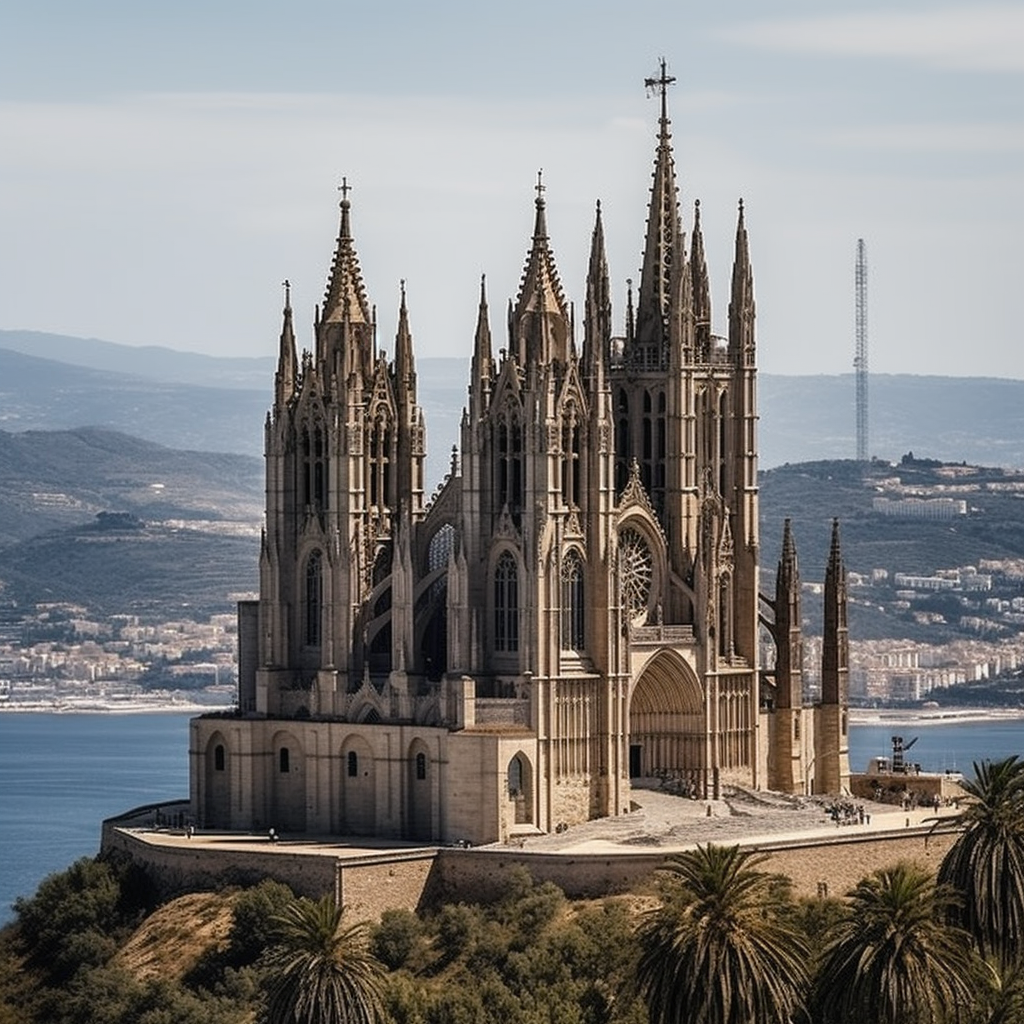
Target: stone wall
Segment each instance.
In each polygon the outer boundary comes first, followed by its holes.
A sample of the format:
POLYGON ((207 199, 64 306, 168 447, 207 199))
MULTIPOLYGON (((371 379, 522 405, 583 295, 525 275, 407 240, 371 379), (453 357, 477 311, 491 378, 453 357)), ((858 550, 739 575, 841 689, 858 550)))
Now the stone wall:
POLYGON ((100 852, 107 856, 126 858, 141 866, 162 897, 167 898, 187 892, 233 885, 252 885, 266 878, 272 878, 287 884, 298 894, 314 898, 337 891, 337 857, 290 853, 286 849, 268 847, 266 852, 233 848, 213 849, 199 841, 185 846, 165 846, 145 841, 141 834, 105 821, 100 852))
MULTIPOLYGON (((453 901, 490 901, 500 896, 504 874, 518 864, 526 868, 537 882, 554 882, 571 898, 595 898, 652 888, 655 872, 669 854, 663 850, 572 855, 497 848, 390 851, 348 858, 322 853, 291 853, 286 846, 269 847, 264 851, 226 847, 214 849, 197 837, 195 844, 168 846, 146 841, 144 833, 106 821, 103 834, 103 853, 129 857, 142 866, 165 897, 187 891, 233 884, 251 884, 269 876, 290 885, 298 894, 316 898, 330 891, 351 909, 359 920, 377 920, 386 909, 422 910, 453 901)), ((812 840, 790 840, 758 846, 769 857, 765 868, 790 876, 797 896, 841 896, 872 870, 909 859, 934 871, 956 836, 951 832, 933 833, 925 826, 902 831, 828 835, 812 840)))

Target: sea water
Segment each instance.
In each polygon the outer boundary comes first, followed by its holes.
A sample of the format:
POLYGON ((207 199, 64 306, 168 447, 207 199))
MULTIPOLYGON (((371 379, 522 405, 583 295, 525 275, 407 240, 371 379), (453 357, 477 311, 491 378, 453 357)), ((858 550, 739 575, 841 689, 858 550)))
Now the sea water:
POLYGON ((0 712, 0 924, 12 918, 11 903, 18 896, 31 895, 42 878, 98 851, 102 820, 145 803, 188 798, 188 714, 104 714, 0 712))
MULTIPOLYGON (((101 820, 146 803, 188 798, 188 715, 178 713, 140 714, 10 713, 0 713, 0 924, 12 918, 11 903, 19 896, 30 896, 44 876, 63 869, 78 858, 98 852, 101 820)), ((1024 718, 959 721, 892 720, 850 725, 850 762, 853 772, 864 771, 872 756, 891 754, 892 736, 902 736, 905 747, 917 738, 905 756, 926 771, 956 770, 973 775, 972 762, 1024 753, 1024 718)))

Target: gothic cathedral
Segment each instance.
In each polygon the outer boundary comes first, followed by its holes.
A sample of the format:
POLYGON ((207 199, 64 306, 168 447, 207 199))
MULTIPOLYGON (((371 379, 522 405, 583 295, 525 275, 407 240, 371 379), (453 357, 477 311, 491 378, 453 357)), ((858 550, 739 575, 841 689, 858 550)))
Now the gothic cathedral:
POLYGON ((563 291, 549 242, 543 188, 538 184, 532 241, 516 299, 508 306, 506 346, 495 356, 483 284, 459 452, 442 486, 428 502, 424 487, 425 429, 404 289, 392 360, 377 350, 375 312, 368 301, 353 238, 349 194, 343 189, 339 235, 323 304, 316 313, 314 350, 298 354, 287 292, 273 407, 265 423, 266 519, 260 555, 260 598, 239 604, 239 698, 236 712, 192 720, 191 793, 193 817, 204 827, 487 844, 631 810, 631 780, 671 777, 696 797, 716 798, 726 784, 788 792, 839 792, 848 784, 846 595, 836 529, 826 582, 821 701, 807 705, 802 693, 799 572, 788 522, 773 598, 759 594, 755 305, 744 208, 739 205, 726 338, 712 334, 710 294, 698 203, 687 242, 679 212, 663 65, 657 80, 661 111, 639 289, 626 300, 624 333, 615 335, 599 205, 593 230, 581 332, 563 291))

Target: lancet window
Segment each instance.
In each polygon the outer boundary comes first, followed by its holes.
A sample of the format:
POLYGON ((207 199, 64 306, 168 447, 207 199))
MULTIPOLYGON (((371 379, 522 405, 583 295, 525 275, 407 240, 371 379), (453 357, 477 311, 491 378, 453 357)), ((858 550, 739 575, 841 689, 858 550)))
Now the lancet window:
POLYGON ((561 606, 561 646, 563 650, 579 651, 585 649, 585 619, 584 568, 579 553, 573 549, 567 553, 562 563, 561 582, 562 597, 561 606))
POLYGON ((515 518, 521 512, 523 501, 523 429, 516 411, 508 409, 499 417, 496 430, 496 439, 497 459, 495 465, 495 488, 498 510, 506 506, 515 518))
POLYGON ((519 647, 518 569, 515 558, 508 550, 500 555, 495 569, 494 584, 494 647, 497 652, 517 652, 519 647))
POLYGON ((580 483, 580 430, 577 409, 574 403, 569 403, 565 411, 562 428, 562 490, 564 504, 570 507, 579 507, 581 488, 580 483))
POLYGON ((305 644, 311 647, 320 646, 322 637, 323 572, 322 567, 322 554, 318 551, 313 551, 307 559, 305 577, 304 626, 303 633, 305 644))
POLYGON ((370 432, 369 445, 370 462, 369 469, 369 503, 371 508, 383 512, 389 511, 391 507, 391 482, 392 478, 391 447, 392 432, 390 419, 384 410, 379 410, 373 419, 370 432))
POLYGON ((301 485, 304 505, 320 509, 327 508, 328 484, 328 462, 325 429, 318 423, 303 429, 301 443, 302 456, 301 475, 301 485))
POLYGON ((616 402, 615 441, 616 467, 616 489, 620 491, 626 486, 628 479, 629 465, 631 457, 630 444, 629 400, 625 389, 619 389, 616 402))

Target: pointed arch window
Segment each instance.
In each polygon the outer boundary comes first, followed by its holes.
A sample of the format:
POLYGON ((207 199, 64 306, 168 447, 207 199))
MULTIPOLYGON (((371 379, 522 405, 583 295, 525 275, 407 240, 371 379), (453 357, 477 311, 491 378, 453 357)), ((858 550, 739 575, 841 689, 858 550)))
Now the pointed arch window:
POLYGON ((214 750, 214 771, 225 771, 225 749, 223 744, 217 744, 214 750))
POLYGON ((327 508, 328 482, 328 468, 326 434, 322 424, 317 423, 312 428, 308 426, 303 429, 301 443, 302 458, 301 475, 302 492, 304 505, 322 509, 327 508))
POLYGON ((575 404, 569 403, 565 412, 562 428, 562 490, 564 503, 570 507, 578 507, 580 499, 580 430, 577 410, 575 404))
POLYGON ((494 585, 494 647, 497 652, 517 652, 519 647, 518 567, 515 558, 508 550, 499 557, 495 570, 494 585))
POLYGON ((585 604, 583 563, 577 550, 570 550, 563 560, 561 577, 562 593, 561 622, 561 646, 563 650, 582 651, 585 647, 585 604))
POLYGON ((420 752, 415 755, 415 777, 417 781, 422 781, 427 779, 427 759, 424 753, 420 752))
POLYGON ((304 638, 306 646, 319 647, 322 640, 322 615, 323 593, 322 555, 320 551, 312 551, 306 564, 305 581, 304 638))
POLYGON ((347 773, 348 777, 358 777, 358 757, 356 751, 350 751, 347 755, 347 773))
POLYGON ((620 491, 626 486, 628 479, 628 469, 631 456, 630 445, 629 397, 624 389, 619 389, 616 402, 615 442, 616 489, 620 491))
POLYGON ((515 756, 509 763, 508 768, 508 790, 510 796, 515 797, 519 795, 523 792, 524 784, 524 773, 522 760, 519 756, 515 756))
POLYGON ((290 751, 288 747, 281 747, 279 751, 279 769, 280 773, 286 773, 290 772, 290 751))
POLYGON ((391 461, 391 421, 383 408, 374 417, 370 435, 369 502, 371 508, 384 512, 392 508, 391 496, 392 468, 391 461))
POLYGON ((500 511, 506 505, 512 515, 517 518, 523 506, 523 429, 516 411, 510 408, 501 415, 497 423, 496 434, 497 459, 495 463, 497 507, 500 511))

